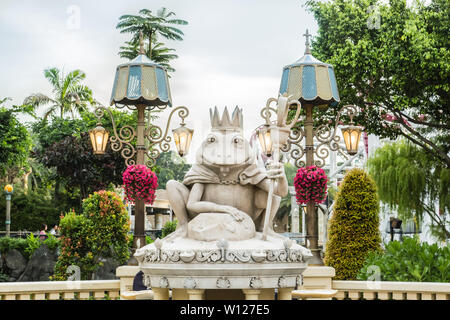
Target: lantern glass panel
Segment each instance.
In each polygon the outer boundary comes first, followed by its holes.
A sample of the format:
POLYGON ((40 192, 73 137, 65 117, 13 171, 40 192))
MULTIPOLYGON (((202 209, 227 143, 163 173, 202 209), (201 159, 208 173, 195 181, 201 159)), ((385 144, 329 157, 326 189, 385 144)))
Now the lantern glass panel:
POLYGON ((100 155, 105 154, 106 150, 106 148, 109 136, 109 132, 107 130, 100 126, 99 126, 89 131, 90 138, 94 153, 100 155))
POLYGON ((350 127, 342 128, 342 133, 347 151, 347 153, 351 155, 355 155, 357 153, 361 132, 361 127, 351 126, 350 127))
POLYGON ((268 128, 263 128, 258 130, 258 137, 263 151, 266 155, 270 157, 272 155, 273 149, 273 145, 271 137, 270 129, 268 128))
POLYGON ((187 154, 190 146, 193 134, 193 130, 185 127, 183 124, 182 126, 178 128, 173 130, 173 135, 177 150, 180 156, 183 156, 187 154))

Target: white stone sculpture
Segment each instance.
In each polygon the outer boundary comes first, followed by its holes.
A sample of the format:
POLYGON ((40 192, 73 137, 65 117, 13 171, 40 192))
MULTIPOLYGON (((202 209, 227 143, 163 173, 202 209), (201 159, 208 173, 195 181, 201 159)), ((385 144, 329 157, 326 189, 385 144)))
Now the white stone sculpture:
MULTIPOLYGON (((288 193, 288 185, 282 164, 269 165, 269 170, 259 167, 256 159, 256 155, 249 143, 243 136, 243 123, 242 110, 237 107, 230 118, 226 107, 221 119, 217 108, 210 110, 212 130, 206 137, 196 155, 196 162, 186 175, 183 183, 175 181, 169 181, 166 188, 171 206, 178 220, 177 230, 166 240, 172 240, 178 237, 186 237, 194 239, 208 241, 224 239, 236 241, 250 239, 255 236, 255 231, 262 232, 270 178, 276 179, 272 208, 269 221, 272 221, 280 203, 280 199, 288 193)), ((278 236, 270 226, 268 235, 278 236)))
POLYGON ((237 107, 230 117, 226 107, 221 118, 217 109, 210 110, 212 131, 206 136, 196 155, 196 162, 185 176, 183 182, 169 181, 166 185, 169 201, 178 221, 177 230, 168 236, 144 247, 136 250, 135 255, 144 274, 151 277, 146 281, 154 288, 208 289, 290 288, 296 287, 298 277, 307 266, 307 262, 312 256, 310 251, 285 237, 274 232, 272 225, 272 221, 278 209, 282 197, 288 193, 288 185, 282 164, 273 162, 267 164, 267 168, 259 165, 255 152, 243 135, 243 121, 242 110, 237 107), (269 197, 271 201, 270 212, 265 212, 269 197), (268 196, 270 188, 273 192, 273 197, 268 196))

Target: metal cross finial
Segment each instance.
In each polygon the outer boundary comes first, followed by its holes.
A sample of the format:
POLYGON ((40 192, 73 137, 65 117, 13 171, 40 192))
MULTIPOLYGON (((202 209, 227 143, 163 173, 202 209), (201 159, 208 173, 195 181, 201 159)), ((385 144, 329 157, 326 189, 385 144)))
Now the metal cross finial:
POLYGON ((139 37, 140 47, 140 52, 138 53, 142 54, 145 54, 144 47, 143 37, 143 33, 141 29, 139 37))
POLYGON ((310 43, 309 38, 313 35, 309 34, 308 28, 307 30, 306 28, 306 33, 302 35, 306 37, 306 41, 305 46, 306 46, 305 50, 305 54, 309 54, 311 53, 310 50, 310 43))

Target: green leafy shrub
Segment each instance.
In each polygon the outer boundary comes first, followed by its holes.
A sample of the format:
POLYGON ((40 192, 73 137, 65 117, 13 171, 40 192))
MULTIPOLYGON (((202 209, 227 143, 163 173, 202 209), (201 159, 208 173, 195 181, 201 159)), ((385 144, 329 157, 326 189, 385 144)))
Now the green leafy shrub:
POLYGON ((53 235, 51 234, 47 234, 48 238, 43 241, 43 243, 47 245, 50 250, 57 250, 60 244, 60 240, 53 235))
POLYGON ((381 281, 402 281, 425 282, 450 282, 450 250, 448 246, 439 248, 437 244, 420 243, 418 239, 412 238, 405 238, 403 242, 394 241, 387 244, 385 248, 384 252, 374 252, 369 254, 363 266, 357 276, 357 280, 367 280, 372 278, 374 268, 370 266, 377 266, 381 281))
POLYGON ((26 253, 28 258, 33 254, 33 252, 41 246, 42 242, 39 238, 40 237, 36 237, 31 233, 29 234, 28 235, 26 240, 27 242, 27 247, 25 250, 26 253))
POLYGON ((177 220, 173 220, 172 222, 170 221, 166 222, 162 229, 162 233, 161 237, 163 238, 165 237, 176 230, 177 224, 177 220))
POLYGON ((99 258, 112 257, 124 264, 129 257, 128 240, 129 223, 127 212, 123 203, 119 196, 113 192, 107 191, 100 191, 92 194, 86 199, 83 200, 83 214, 77 215, 73 210, 60 219, 61 235, 61 252, 55 267, 55 274, 51 280, 66 280, 69 275, 67 273, 67 268, 72 265, 79 266, 81 273, 81 279, 87 280, 91 279, 92 273, 99 267, 99 258))
POLYGON ((26 251, 27 245, 28 247, 27 240, 25 239, 17 238, 5 237, 1 237, 0 240, 0 252, 3 256, 8 250, 15 249, 16 249, 23 254, 21 255, 27 256, 26 251))
POLYGON ((327 242, 325 256, 325 264, 335 268, 336 273, 335 280, 355 280, 357 274, 363 265, 370 251, 380 251, 381 236, 379 230, 379 202, 375 184, 372 178, 361 169, 356 168, 351 170, 345 175, 343 183, 340 185, 328 231, 329 239, 327 242))
POLYGON ((37 250, 43 244, 47 245, 49 249, 53 250, 57 250, 58 246, 59 246, 60 242, 56 237, 50 234, 47 234, 47 238, 43 241, 38 238, 40 237, 35 237, 32 233, 28 234, 26 241, 27 245, 25 249, 28 258, 30 258, 36 249, 37 250))
POLYGON ((9 276, 5 274, 0 271, 0 282, 8 282, 9 280, 9 276))
POLYGON ((94 258, 89 244, 90 236, 86 232, 88 229, 89 220, 83 215, 78 215, 75 211, 71 211, 61 217, 59 226, 61 235, 60 239, 61 243, 61 251, 55 266, 54 274, 51 278, 51 280, 67 280, 68 276, 67 271, 69 266, 74 265, 80 267, 81 275, 81 279, 91 279, 91 275, 95 268, 94 258))
POLYGON ((36 237, 31 233, 27 235, 27 239, 4 237, 0 237, 0 253, 5 253, 9 250, 13 249, 17 249, 25 258, 30 258, 34 251, 39 248, 42 244, 46 244, 51 250, 57 250, 60 242, 54 235, 48 234, 48 238, 42 242, 38 237, 36 237))

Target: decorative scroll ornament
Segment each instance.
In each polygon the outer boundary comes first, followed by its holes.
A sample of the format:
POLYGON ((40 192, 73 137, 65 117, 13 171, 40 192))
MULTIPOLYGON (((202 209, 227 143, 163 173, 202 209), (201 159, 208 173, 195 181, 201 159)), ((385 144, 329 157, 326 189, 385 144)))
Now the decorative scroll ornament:
POLYGON ((144 275, 143 282, 143 283, 147 288, 151 288, 151 279, 150 275, 144 275))
POLYGON ((169 283, 167 278, 166 277, 162 277, 159 282, 159 287, 162 288, 167 288, 169 287, 169 283))
POLYGON ((298 249, 290 247, 285 249, 261 250, 231 250, 223 248, 221 249, 206 250, 186 251, 175 250, 147 249, 142 256, 139 256, 139 260, 145 263, 225 263, 259 263, 298 262, 305 262, 308 258, 308 253, 305 257, 303 254, 303 248, 298 249))
MULTIPOLYGON (((172 139, 170 135, 168 135, 170 124, 173 116, 177 111, 179 119, 181 117, 181 125, 185 124, 185 120, 189 113, 188 107, 180 106, 173 109, 170 114, 164 130, 157 126, 151 125, 144 130, 144 137, 149 143, 145 150, 147 160, 145 164, 149 167, 154 167, 157 159, 161 152, 166 152, 170 150, 170 143, 172 139)), ((137 153, 136 148, 132 144, 136 137, 136 130, 130 126, 124 126, 118 131, 112 114, 110 110, 103 106, 99 106, 95 109, 94 113, 99 122, 104 115, 106 111, 112 121, 113 133, 109 139, 112 151, 120 151, 123 158, 124 158, 126 166, 135 165, 136 163, 135 157, 137 153)), ((163 110, 166 106, 151 106, 151 109, 156 107, 163 110)))
POLYGON ((146 152, 146 156, 147 160, 146 165, 149 167, 154 167, 157 159, 161 152, 166 152, 170 150, 170 142, 172 141, 172 137, 168 133, 171 121, 174 114, 178 111, 178 115, 182 120, 181 125, 185 124, 184 120, 189 114, 189 110, 184 106, 179 106, 172 110, 168 118, 164 131, 158 126, 152 125, 145 129, 144 134, 145 139, 149 142, 146 152))
POLYGON ((278 287, 281 288, 286 288, 287 286, 287 279, 283 276, 281 276, 278 280, 278 287))
POLYGON ((217 279, 216 283, 216 287, 220 289, 227 289, 231 287, 231 285, 230 280, 226 277, 221 277, 217 279))
MULTIPOLYGON (((330 154, 330 151, 336 151, 343 155, 347 159, 348 157, 341 151, 339 146, 340 138, 337 134, 341 116, 342 116, 346 110, 346 116, 350 117, 350 123, 353 123, 353 118, 357 112, 356 106, 352 105, 345 105, 338 111, 334 126, 330 126, 330 124, 323 124, 317 127, 313 133, 318 143, 314 149, 314 153, 316 157, 314 164, 318 167, 323 167, 330 154)), ((290 152, 290 156, 294 159, 294 163, 298 168, 306 166, 306 162, 302 159, 306 153, 306 149, 301 144, 306 135, 304 129, 295 127, 291 132, 288 140, 285 145, 281 149, 281 151, 288 153, 290 152)))
POLYGON ((111 149, 114 151, 121 151, 121 156, 124 158, 126 166, 133 165, 137 162, 133 159, 137 152, 135 148, 132 143, 136 136, 135 130, 130 126, 125 126, 121 128, 118 133, 113 116, 110 110, 103 106, 99 106, 95 109, 94 114, 97 118, 99 123, 106 111, 110 117, 112 123, 113 129, 113 133, 109 139, 111 143, 111 149))
POLYGON ((303 277, 304 276, 300 275, 298 277, 297 275, 296 282, 297 288, 301 287, 302 285, 303 287, 303 277))
POLYGON ((250 281, 250 282, 249 286, 254 289, 259 289, 263 286, 262 279, 261 281, 260 277, 252 277, 250 281))
POLYGON ((188 278, 186 278, 183 284, 185 289, 195 289, 197 284, 194 278, 190 277, 188 278))

